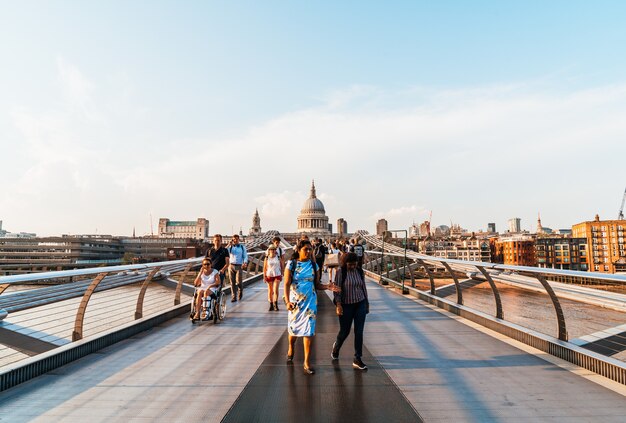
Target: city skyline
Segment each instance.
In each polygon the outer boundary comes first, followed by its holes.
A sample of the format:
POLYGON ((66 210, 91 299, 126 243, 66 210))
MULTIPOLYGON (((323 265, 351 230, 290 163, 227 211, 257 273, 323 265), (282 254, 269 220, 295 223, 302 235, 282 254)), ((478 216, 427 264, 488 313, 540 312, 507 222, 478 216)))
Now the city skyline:
POLYGON ((432 216, 433 227, 457 223, 471 231, 485 229, 490 221, 503 233, 510 218, 520 217, 523 229, 534 231, 538 212, 545 226, 558 229, 594 219, 616 219, 626 181, 624 162, 626 155, 626 68, 624 15, 626 4, 619 2, 532 2, 517 5, 408 2, 341 4, 326 2, 311 4, 232 2, 225 4, 151 2, 80 4, 59 1, 36 6, 7 2, 0 18, 1 54, 6 64, 0 71, 0 217, 6 230, 47 235, 96 233, 117 235, 148 234, 162 216, 177 220, 209 218, 211 233, 247 232, 257 208, 263 230, 295 231, 297 216, 313 178, 331 224, 344 217, 351 232, 362 228, 374 234, 377 219, 387 218, 390 228, 407 228, 432 216))

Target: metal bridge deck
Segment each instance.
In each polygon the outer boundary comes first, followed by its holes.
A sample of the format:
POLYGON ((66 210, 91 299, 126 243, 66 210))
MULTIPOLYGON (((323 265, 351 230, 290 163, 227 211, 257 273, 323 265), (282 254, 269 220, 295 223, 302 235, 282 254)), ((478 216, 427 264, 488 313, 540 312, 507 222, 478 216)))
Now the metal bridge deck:
POLYGON ((268 312, 264 284, 258 283, 245 290, 244 300, 229 308, 225 322, 214 326, 211 322, 193 327, 186 318, 179 318, 9 390, 0 393, 0 421, 14 422, 33 421, 186 421, 267 421, 266 416, 274 416, 272 421, 337 421, 346 417, 351 421, 380 421, 381 410, 387 421, 416 421, 420 416, 425 421, 494 421, 585 421, 622 422, 626 413, 626 397, 622 386, 596 376, 598 384, 572 370, 574 367, 557 359, 543 360, 544 354, 530 354, 528 347, 520 348, 411 298, 402 297, 375 284, 368 285, 372 312, 368 316, 365 333, 365 345, 369 353, 363 360, 372 368, 366 373, 351 369, 352 341, 346 340, 338 365, 333 366, 329 356, 334 331, 332 309, 321 305, 320 330, 315 340, 313 365, 319 372, 311 377, 302 373, 301 348, 297 350, 293 370, 281 360, 286 352, 286 312, 268 312), (344 399, 344 404, 349 416, 343 415, 339 402, 344 399), (363 410, 360 416, 353 415, 356 409, 363 410), (294 409, 300 410, 300 414, 289 414, 294 409))

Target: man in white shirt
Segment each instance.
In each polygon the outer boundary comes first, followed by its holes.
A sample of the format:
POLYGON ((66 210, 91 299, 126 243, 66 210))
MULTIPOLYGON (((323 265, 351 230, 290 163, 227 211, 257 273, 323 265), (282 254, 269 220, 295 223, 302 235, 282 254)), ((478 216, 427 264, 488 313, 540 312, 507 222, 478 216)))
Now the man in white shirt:
POLYGON ((242 299, 243 290, 242 277, 243 269, 246 269, 248 261, 247 251, 244 245, 240 244, 239 239, 239 235, 235 234, 232 238, 230 246, 227 248, 229 253, 229 276, 231 287, 231 302, 235 302, 242 299))

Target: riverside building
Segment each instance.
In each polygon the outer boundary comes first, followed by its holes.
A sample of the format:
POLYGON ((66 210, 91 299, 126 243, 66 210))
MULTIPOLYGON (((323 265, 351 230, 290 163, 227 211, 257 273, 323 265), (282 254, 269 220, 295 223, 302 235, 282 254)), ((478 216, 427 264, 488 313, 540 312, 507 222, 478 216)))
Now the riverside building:
POLYGON ((585 238, 588 246, 589 262, 589 271, 605 273, 626 273, 626 220, 600 220, 599 215, 596 215, 594 220, 579 223, 572 226, 572 236, 575 238, 585 238))

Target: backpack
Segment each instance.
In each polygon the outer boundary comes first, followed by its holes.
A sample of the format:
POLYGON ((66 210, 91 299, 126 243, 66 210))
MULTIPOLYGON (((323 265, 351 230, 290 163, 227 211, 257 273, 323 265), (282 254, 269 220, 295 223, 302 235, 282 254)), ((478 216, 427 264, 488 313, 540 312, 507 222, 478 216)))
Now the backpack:
POLYGON ((322 243, 315 248, 315 258, 319 260, 323 259, 326 254, 327 254, 327 250, 325 246, 322 243))

